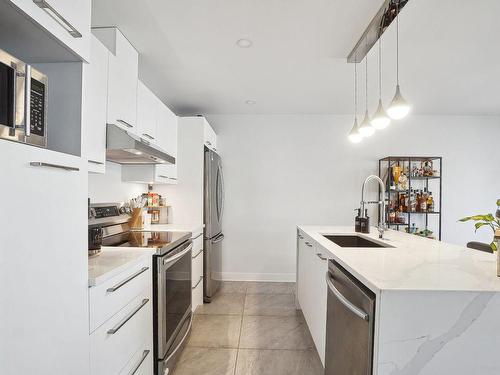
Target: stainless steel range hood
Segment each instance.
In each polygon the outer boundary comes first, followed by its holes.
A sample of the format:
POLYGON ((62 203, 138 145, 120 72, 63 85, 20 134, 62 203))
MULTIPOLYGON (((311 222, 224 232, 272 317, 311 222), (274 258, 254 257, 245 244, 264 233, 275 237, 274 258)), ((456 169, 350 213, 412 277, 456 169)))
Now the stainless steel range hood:
POLYGON ((107 124, 106 151, 106 160, 120 164, 131 165, 173 164, 176 162, 174 157, 155 147, 145 140, 132 133, 128 132, 113 124, 107 124))

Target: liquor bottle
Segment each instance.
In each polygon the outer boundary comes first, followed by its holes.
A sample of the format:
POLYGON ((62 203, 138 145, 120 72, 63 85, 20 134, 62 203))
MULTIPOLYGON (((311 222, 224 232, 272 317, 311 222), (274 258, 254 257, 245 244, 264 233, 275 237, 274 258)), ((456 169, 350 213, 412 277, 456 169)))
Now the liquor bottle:
POLYGON ((419 190, 416 190, 416 212, 421 212, 421 204, 420 206, 421 199, 421 195, 419 190))
POLYGON ((427 199, 428 195, 427 190, 425 187, 424 190, 422 194, 421 193, 421 197, 420 206, 421 212, 426 212, 427 210, 427 199))
POLYGON ((433 212, 434 210, 434 198, 433 200, 432 192, 429 192, 429 194, 427 198, 427 209, 429 212, 433 212))

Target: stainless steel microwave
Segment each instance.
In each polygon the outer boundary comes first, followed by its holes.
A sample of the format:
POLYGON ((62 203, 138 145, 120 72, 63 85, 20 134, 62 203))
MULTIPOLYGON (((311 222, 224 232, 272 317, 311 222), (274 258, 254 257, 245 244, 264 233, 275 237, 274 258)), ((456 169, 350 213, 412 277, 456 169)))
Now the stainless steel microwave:
POLYGON ((4 139, 42 147, 47 147, 47 101, 48 79, 46 75, 0 49, 0 139, 4 139))

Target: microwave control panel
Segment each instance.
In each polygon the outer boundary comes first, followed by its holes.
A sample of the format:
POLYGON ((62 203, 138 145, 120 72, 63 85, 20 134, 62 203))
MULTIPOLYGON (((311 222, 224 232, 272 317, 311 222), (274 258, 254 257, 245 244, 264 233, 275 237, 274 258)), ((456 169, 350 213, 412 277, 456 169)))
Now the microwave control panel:
POLYGON ((30 122, 30 126, 31 134, 37 135, 43 137, 45 136, 45 115, 46 88, 43 83, 37 80, 32 78, 31 81, 30 122))

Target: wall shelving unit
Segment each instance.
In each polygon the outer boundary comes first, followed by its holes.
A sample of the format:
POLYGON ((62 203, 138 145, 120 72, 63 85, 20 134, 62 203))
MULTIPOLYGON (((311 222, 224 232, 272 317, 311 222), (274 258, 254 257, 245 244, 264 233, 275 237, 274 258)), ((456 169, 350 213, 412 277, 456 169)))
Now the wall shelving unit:
MULTIPOLYGON (((379 177, 384 181, 386 188, 386 212, 387 224, 390 229, 403 230, 410 232, 414 223, 421 233, 425 229, 433 231, 431 238, 435 238, 441 241, 442 213, 442 157, 432 156, 389 156, 379 160, 379 177), (408 203, 405 210, 401 210, 399 203, 402 195, 409 197, 415 191, 424 191, 424 189, 428 192, 432 192, 435 207, 431 210, 412 210, 408 203), (407 188, 399 190, 394 181, 394 168, 399 166, 401 170, 401 175, 407 176, 407 188), (432 173, 423 173, 423 163, 432 164, 432 173), (391 219, 391 214, 397 212, 395 219, 391 219), (404 221, 400 220, 404 217, 404 221)), ((381 213, 379 207, 379 219, 381 213)))

